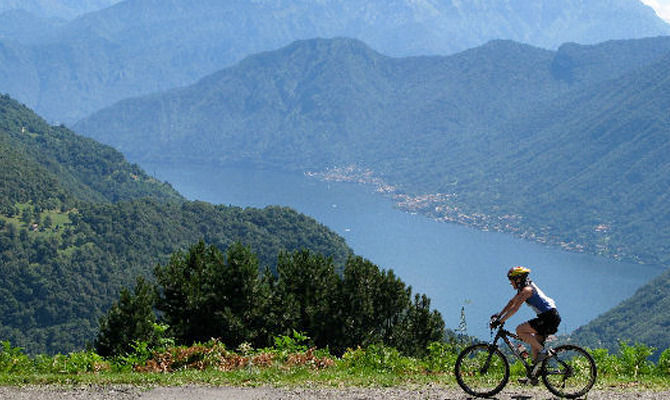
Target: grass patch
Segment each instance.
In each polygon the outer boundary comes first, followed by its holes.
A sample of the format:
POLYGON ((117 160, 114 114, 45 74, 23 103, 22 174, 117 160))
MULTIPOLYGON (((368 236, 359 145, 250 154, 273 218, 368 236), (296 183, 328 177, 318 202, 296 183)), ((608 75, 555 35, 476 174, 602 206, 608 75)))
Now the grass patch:
MULTIPOLYGON (((245 344, 233 352, 216 340, 191 346, 176 346, 171 344, 157 349, 148 349, 139 342, 135 347, 137 353, 108 359, 89 351, 51 356, 40 355, 32 357, 23 353, 22 349, 13 347, 7 342, 0 342, 0 386, 43 385, 79 386, 96 385, 179 386, 183 385, 305 387, 335 388, 350 387, 419 387, 433 385, 456 387, 453 372, 453 361, 462 347, 457 344, 437 343, 430 346, 428 354, 422 358, 406 357, 393 348, 377 345, 349 350, 339 357, 333 356, 325 349, 308 348, 299 342, 304 336, 285 336, 277 340, 274 347, 254 350, 245 344)), ((595 389, 606 390, 644 390, 661 391, 670 389, 670 375, 666 369, 669 352, 665 351, 657 364, 642 357, 652 349, 639 344, 631 346, 622 342, 620 353, 610 354, 605 350, 592 350, 599 365, 599 374, 595 389)), ((516 379, 522 375, 514 366, 508 385, 517 387, 516 379)))
POLYGON ((11 224, 17 229, 26 229, 30 235, 44 238, 53 237, 60 238, 66 226, 71 224, 71 220, 69 215, 71 211, 63 211, 59 209, 43 210, 35 211, 35 207, 29 203, 16 203, 15 207, 19 213, 12 216, 0 215, 0 220, 3 222, 3 226, 11 224))

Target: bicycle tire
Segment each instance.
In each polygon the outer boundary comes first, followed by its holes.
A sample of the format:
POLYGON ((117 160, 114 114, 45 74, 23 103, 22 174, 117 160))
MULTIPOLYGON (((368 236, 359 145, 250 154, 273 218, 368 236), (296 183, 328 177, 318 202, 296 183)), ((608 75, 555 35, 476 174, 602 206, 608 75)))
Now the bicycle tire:
POLYGON ((495 395, 503 389, 509 380, 510 372, 509 362, 499 348, 486 344, 475 344, 464 349, 459 355, 456 361, 455 368, 455 377, 460 387, 468 394, 478 397, 489 397, 495 395))
POLYGON ((543 361, 541 373, 542 379, 544 384, 550 392, 559 397, 573 399, 584 395, 594 386, 597 376, 597 367, 595 362, 591 355, 581 347, 574 345, 562 345, 553 349, 555 354, 543 361))

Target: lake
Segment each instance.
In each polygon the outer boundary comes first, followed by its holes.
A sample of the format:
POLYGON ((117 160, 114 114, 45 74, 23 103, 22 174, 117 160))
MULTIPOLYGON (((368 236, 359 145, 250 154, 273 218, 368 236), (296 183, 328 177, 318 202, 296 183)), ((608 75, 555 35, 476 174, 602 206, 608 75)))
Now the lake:
MULTIPOLYGON (((305 175, 245 168, 215 168, 203 166, 192 166, 186 169, 154 164, 142 164, 143 168, 158 179, 170 182, 175 189, 191 200, 201 200, 216 204, 261 208, 270 205, 288 206, 314 218, 344 237, 356 254, 365 257, 383 269, 391 269, 416 292, 428 294, 432 307, 440 311, 448 328, 455 329, 459 324, 462 306, 465 310, 468 333, 484 339, 489 339, 488 320, 490 315, 501 310, 514 293, 505 276, 510 266, 523 265, 532 269, 531 277, 557 304, 563 319, 558 334, 567 334, 628 298, 641 286, 662 272, 662 267, 624 263, 600 257, 566 251, 517 238, 509 234, 481 231, 461 225, 437 222, 424 216, 411 214, 394 208, 391 200, 375 192, 373 187, 349 183, 325 182, 305 175)), ((531 310, 525 306, 509 321, 513 326, 533 316, 531 310)))

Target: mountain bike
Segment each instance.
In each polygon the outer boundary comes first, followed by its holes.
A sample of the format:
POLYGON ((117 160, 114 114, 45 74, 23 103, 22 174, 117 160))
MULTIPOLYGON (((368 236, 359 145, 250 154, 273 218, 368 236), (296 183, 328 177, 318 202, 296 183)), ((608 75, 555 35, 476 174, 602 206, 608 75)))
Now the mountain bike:
MULTIPOLYGON (((522 381, 537 385, 540 378, 548 390, 556 396, 567 398, 575 398, 585 395, 594 385, 597 375, 597 368, 594 360, 590 354, 579 346, 568 344, 560 345, 555 348, 544 346, 549 356, 535 366, 522 355, 523 350, 513 345, 512 339, 521 342, 520 338, 515 334, 504 329, 504 324, 500 324, 492 342, 475 344, 466 348, 459 354, 455 366, 455 375, 458 383, 463 390, 469 394, 478 397, 490 397, 500 392, 508 382, 510 375, 510 365, 507 358, 499 346, 497 341, 502 340, 509 348, 512 354, 524 364, 526 376, 522 381)), ((540 342, 544 345, 546 337, 540 342)), ((493 327, 494 319, 489 326, 493 327)))

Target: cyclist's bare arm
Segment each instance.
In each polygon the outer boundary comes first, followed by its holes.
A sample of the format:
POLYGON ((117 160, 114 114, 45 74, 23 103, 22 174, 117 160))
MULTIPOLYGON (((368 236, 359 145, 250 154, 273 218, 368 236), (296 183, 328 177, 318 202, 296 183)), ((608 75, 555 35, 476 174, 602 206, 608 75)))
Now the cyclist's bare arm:
POLYGON ((533 294, 532 287, 526 286, 513 297, 507 304, 504 308, 498 315, 498 320, 501 324, 504 322, 516 313, 524 302, 533 294))

